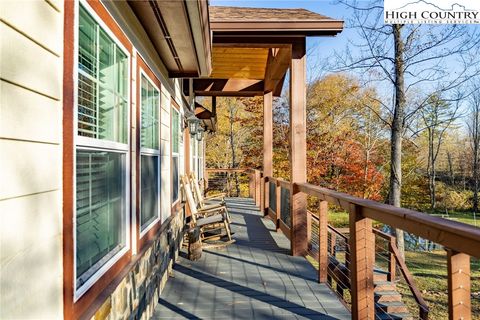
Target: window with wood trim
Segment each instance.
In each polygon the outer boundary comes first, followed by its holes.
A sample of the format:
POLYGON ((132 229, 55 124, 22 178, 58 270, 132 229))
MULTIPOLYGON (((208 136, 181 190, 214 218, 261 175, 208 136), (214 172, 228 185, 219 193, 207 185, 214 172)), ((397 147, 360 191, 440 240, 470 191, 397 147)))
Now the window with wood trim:
POLYGON ((141 88, 140 97, 141 105, 140 156, 140 231, 147 231, 160 217, 160 161, 159 138, 160 91, 154 84, 144 73, 141 73, 141 88))
POLYGON ((81 3, 79 8, 77 89, 75 150, 76 154, 75 192, 76 198, 75 227, 75 296, 79 297, 129 249, 129 243, 127 235, 128 221, 128 195, 127 191, 129 167, 128 111, 129 59, 128 53, 110 33, 98 23, 96 19, 81 3))
POLYGON ((172 157, 172 203, 174 203, 179 199, 180 183, 180 142, 181 136, 180 113, 176 108, 172 107, 171 116, 172 121, 171 126, 172 126, 171 133, 172 157))

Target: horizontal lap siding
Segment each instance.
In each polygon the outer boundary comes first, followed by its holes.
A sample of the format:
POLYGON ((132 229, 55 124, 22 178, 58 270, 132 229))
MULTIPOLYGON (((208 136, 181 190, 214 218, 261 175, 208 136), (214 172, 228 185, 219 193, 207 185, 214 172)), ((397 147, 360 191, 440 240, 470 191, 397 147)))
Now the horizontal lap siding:
POLYGON ((0 33, 2 37, 0 46, 0 87, 1 91, 0 106, 0 267, 2 271, 0 275, 0 318, 45 319, 61 318, 63 314, 62 241, 61 209, 62 141, 62 95, 63 1, 50 0, 25 3, 20 1, 0 1, 0 33))

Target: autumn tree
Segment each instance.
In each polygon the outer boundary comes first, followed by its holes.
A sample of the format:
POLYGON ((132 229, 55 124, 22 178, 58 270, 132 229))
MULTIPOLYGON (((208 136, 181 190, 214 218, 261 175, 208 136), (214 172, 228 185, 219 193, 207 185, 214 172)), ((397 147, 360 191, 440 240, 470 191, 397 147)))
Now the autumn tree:
MULTIPOLYGON (((416 115, 417 111, 425 106, 425 102, 418 104, 418 108, 408 111, 407 91, 420 87, 427 87, 434 83, 436 92, 439 93, 454 89, 469 79, 479 62, 477 58, 480 51, 480 32, 476 32, 475 28, 459 25, 419 25, 385 24, 383 20, 384 7, 382 0, 364 1, 339 0, 352 11, 352 17, 348 22, 350 27, 357 31, 358 41, 352 42, 342 55, 338 55, 342 70, 360 71, 365 79, 369 77, 372 82, 390 84, 391 93, 384 95, 389 98, 393 96, 393 104, 387 99, 383 99, 382 104, 389 113, 388 121, 390 132, 390 163, 389 204, 401 207, 402 169, 402 144, 409 120, 416 115)), ((396 230, 397 242, 402 255, 404 251, 403 230, 396 230)))
POLYGON ((446 133, 458 116, 458 104, 453 106, 438 95, 435 94, 430 96, 427 100, 425 107, 420 110, 420 113, 426 136, 428 149, 427 172, 429 182, 430 202, 431 209, 436 209, 436 186, 437 162, 446 133))
POLYGON ((473 190, 473 211, 475 215, 478 212, 479 206, 479 200, 478 195, 479 191, 480 169, 480 84, 476 82, 473 86, 474 88, 469 100, 469 118, 467 122, 468 129, 472 154, 472 168, 473 190))

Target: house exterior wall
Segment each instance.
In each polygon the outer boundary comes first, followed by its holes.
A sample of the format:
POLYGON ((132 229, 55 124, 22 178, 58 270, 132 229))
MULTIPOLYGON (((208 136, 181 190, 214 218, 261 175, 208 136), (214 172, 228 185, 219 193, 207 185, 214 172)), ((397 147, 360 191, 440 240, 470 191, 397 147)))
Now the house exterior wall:
MULTIPOLYGON (((65 238, 76 233, 65 226, 65 194, 73 191, 73 185, 61 183, 65 176, 65 153, 74 153, 75 147, 64 143, 66 134, 73 137, 73 130, 65 130, 65 110, 72 110, 63 90, 71 90, 64 77, 65 58, 73 53, 64 51, 64 31, 73 25, 74 17, 66 12, 67 2, 59 0, 39 0, 26 3, 19 1, 0 1, 1 28, 0 67, 1 76, 0 133, 0 319, 22 318, 49 319, 74 318, 113 319, 129 318, 148 319, 152 313, 177 255, 182 239, 184 216, 182 206, 172 207, 171 184, 171 113, 172 99, 179 106, 182 115, 185 106, 180 81, 168 78, 168 73, 145 32, 126 2, 113 1, 101 3, 132 45, 131 58, 131 114, 136 116, 138 91, 137 60, 142 58, 161 83, 160 141, 161 172, 160 203, 162 224, 153 238, 137 243, 135 228, 140 227, 136 221, 138 190, 135 185, 137 172, 133 168, 130 175, 130 192, 131 244, 125 265, 85 308, 66 307, 66 303, 75 304, 71 295, 71 272, 72 266, 64 262, 72 258, 73 246, 65 246, 65 238), (65 291, 66 283, 70 289, 65 291)), ((135 168, 138 157, 136 147, 139 139, 136 118, 132 116, 129 123, 130 139, 130 167, 135 168)), ((180 156, 183 169, 183 151, 180 156)))
POLYGON ((39 1, 28 2, 0 1, 0 58, 0 151, 0 318, 45 319, 57 319, 63 316, 62 283, 62 162, 62 126, 63 2, 59 0, 39 1))

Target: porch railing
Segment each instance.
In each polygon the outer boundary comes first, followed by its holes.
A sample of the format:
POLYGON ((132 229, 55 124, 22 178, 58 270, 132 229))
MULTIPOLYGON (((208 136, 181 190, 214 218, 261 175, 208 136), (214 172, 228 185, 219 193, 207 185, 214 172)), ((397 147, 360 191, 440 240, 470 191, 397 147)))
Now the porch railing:
POLYGON ((292 247, 299 244, 305 244, 305 248, 295 248, 295 251, 307 256, 311 250, 312 236, 317 238, 317 251, 316 258, 319 272, 318 277, 319 282, 330 283, 333 279, 337 284, 336 293, 343 295, 344 289, 349 289, 352 315, 353 319, 375 319, 374 272, 376 257, 379 253, 377 242, 381 239, 386 242, 385 252, 381 253, 387 264, 386 280, 393 281, 402 276, 419 308, 418 319, 428 319, 429 308, 399 252, 394 236, 372 227, 372 220, 394 229, 400 229, 414 235, 442 245, 447 252, 448 307, 449 319, 472 319, 470 257, 480 258, 480 229, 461 223, 402 208, 392 206, 334 191, 307 183, 292 183, 278 178, 262 176, 262 171, 242 169, 248 174, 249 195, 261 209, 291 241, 292 247), (328 205, 335 205, 349 213, 348 236, 329 226, 328 217, 328 205), (305 210, 293 210, 292 198, 300 194, 315 199, 319 205, 316 213, 305 210), (336 269, 332 269, 332 257, 338 257, 337 246, 342 240, 345 247, 343 262, 338 264, 336 269), (312 220, 318 225, 317 232, 312 232, 312 220), (395 271, 400 270, 399 276, 395 271))

